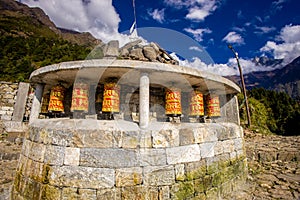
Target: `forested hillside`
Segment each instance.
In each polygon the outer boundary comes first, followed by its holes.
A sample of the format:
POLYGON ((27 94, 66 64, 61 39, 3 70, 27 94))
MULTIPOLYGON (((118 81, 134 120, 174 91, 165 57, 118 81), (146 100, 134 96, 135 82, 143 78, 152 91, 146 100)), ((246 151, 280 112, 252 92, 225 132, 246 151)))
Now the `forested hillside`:
POLYGON ((95 45, 100 42, 94 38, 89 34, 74 33, 65 31, 60 31, 49 19, 41 9, 37 8, 30 8, 27 6, 12 0, 0 0, 0 80, 11 81, 26 81, 32 71, 40 67, 51 64, 65 61, 78 60, 84 59, 95 45))
MULTIPOLYGON (((283 92, 278 92, 261 88, 254 88, 248 92, 248 98, 251 116, 252 127, 251 128, 256 131, 263 133, 273 133, 283 135, 300 135, 300 107, 299 102, 293 99, 287 94, 283 92)), ((242 123, 247 119, 246 116, 245 108, 243 107, 240 114, 242 123)), ((243 103, 243 97, 240 93, 239 98, 239 102, 241 106, 243 103)))

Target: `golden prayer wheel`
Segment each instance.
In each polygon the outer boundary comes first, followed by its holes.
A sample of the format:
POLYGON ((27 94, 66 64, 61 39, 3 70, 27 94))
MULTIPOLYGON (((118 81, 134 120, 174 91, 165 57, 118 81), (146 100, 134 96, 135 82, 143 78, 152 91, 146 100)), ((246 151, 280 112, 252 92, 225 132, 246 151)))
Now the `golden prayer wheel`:
POLYGON ((194 90, 196 91, 192 91, 190 95, 190 101, 189 108, 190 106, 190 111, 189 115, 192 116, 204 116, 204 106, 203 95, 200 91, 194 90))
POLYGON ((89 85, 85 83, 81 82, 76 82, 73 87, 72 97, 71 112, 78 111, 88 112, 89 104, 88 98, 89 94, 89 85))
POLYGON ((170 88, 172 89, 167 89, 165 97, 166 102, 165 105, 165 114, 168 116, 179 116, 182 114, 181 103, 181 93, 180 89, 174 88, 170 88))
POLYGON ((207 113, 208 117, 219 117, 221 116, 220 111, 220 104, 219 97, 217 96, 207 95, 206 97, 207 113))
POLYGON ((62 85, 58 85, 53 87, 52 88, 50 94, 50 98, 48 107, 48 111, 53 112, 51 111, 60 112, 64 112, 64 107, 63 103, 65 91, 65 89, 62 85))
POLYGON ((119 87, 116 83, 110 82, 104 84, 103 100, 102 105, 102 111, 104 112, 115 113, 119 113, 120 101, 120 85, 119 87))
POLYGON ((43 95, 42 100, 41 113, 44 114, 48 113, 48 109, 50 97, 50 95, 48 91, 47 93, 43 95))

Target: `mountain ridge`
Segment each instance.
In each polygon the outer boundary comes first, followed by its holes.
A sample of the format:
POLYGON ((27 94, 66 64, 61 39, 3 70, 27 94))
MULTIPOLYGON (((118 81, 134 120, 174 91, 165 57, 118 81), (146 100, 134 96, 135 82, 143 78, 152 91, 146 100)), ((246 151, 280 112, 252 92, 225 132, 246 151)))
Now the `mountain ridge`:
MULTIPOLYGON (((300 56, 295 58, 292 62, 279 69, 277 69, 270 71, 266 71, 252 72, 244 75, 245 83, 247 89, 251 89, 257 87, 262 87, 266 89, 273 90, 281 92, 285 92, 295 99, 300 100, 300 56)), ((240 76, 227 76, 226 78, 230 79, 240 85, 240 76)))

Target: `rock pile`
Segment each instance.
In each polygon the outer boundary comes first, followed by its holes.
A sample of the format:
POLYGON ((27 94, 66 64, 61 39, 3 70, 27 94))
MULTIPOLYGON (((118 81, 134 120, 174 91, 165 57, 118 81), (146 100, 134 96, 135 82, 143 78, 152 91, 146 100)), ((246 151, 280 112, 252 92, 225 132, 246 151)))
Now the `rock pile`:
POLYGON ((90 54, 87 58, 88 59, 99 58, 107 57, 105 58, 110 58, 127 59, 145 61, 158 62, 170 64, 178 65, 178 61, 176 60, 162 48, 157 44, 152 42, 150 44, 144 45, 142 44, 142 40, 136 40, 128 43, 123 46, 124 47, 119 48, 119 43, 116 39, 105 44, 98 45, 90 54))

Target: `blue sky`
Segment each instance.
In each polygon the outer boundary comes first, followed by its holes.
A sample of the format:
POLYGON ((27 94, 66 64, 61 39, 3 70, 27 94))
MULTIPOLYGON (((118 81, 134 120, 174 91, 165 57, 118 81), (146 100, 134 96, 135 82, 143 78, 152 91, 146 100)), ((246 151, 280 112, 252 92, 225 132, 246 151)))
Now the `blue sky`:
MULTIPOLYGON (((251 60, 256 56, 266 55, 270 57, 284 59, 285 65, 300 55, 300 5, 299 0, 208 0, 135 0, 138 34, 150 41, 158 42, 162 47, 183 57, 192 66, 224 75, 229 75, 237 72, 236 65, 232 52, 228 49, 227 44, 231 43, 239 54, 241 63, 245 72, 266 70, 260 66, 254 66, 251 60), (215 65, 208 65, 211 61, 215 65)), ((89 31, 96 37, 106 42, 113 39, 118 39, 121 45, 129 41, 124 32, 129 30, 134 21, 133 0, 49 0, 45 1, 31 0, 21 0, 28 5, 41 7, 48 14, 50 18, 57 26, 72 29, 83 32, 89 31)))

